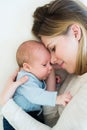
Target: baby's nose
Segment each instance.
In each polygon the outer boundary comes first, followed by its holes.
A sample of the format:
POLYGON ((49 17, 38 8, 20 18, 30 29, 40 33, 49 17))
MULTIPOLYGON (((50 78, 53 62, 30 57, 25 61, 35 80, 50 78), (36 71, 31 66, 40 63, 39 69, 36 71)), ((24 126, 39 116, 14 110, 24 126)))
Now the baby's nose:
POLYGON ((52 66, 50 62, 49 66, 49 70, 52 70, 52 66))

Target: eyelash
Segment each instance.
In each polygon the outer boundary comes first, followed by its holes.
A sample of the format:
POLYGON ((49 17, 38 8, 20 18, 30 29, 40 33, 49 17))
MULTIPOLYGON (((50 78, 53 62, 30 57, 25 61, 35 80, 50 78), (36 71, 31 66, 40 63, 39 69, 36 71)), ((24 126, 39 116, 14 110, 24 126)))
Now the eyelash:
POLYGON ((42 65, 45 67, 47 64, 42 65))
MULTIPOLYGON (((48 64, 43 64, 44 67, 48 66, 46 65, 48 64)), ((49 64, 52 66, 52 65, 51 61, 49 64)))
POLYGON ((49 50, 52 52, 55 52, 55 46, 49 50))

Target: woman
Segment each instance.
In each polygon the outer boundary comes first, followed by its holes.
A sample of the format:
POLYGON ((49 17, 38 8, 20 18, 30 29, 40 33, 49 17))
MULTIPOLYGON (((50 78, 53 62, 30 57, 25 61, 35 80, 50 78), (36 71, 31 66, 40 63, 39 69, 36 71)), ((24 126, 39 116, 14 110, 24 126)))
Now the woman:
MULTIPOLYGON (((58 121, 54 127, 52 128, 38 122, 26 114, 14 103, 12 99, 7 102, 2 111, 4 115, 14 127, 18 130, 25 130, 23 129, 30 130, 28 129, 35 130, 65 130, 72 130, 70 129, 77 130, 86 130, 87 128, 87 113, 86 109, 87 105, 86 101, 87 99, 87 10, 85 6, 76 1, 77 2, 70 0, 56 0, 52 2, 37 9, 34 13, 34 24, 32 30, 35 36, 42 40, 43 43, 50 52, 51 54, 51 60, 52 64, 57 64, 62 68, 66 70, 70 75, 66 80, 62 87, 61 88, 60 93, 63 93, 63 91, 70 91, 73 96, 72 100, 70 102, 63 111, 62 107, 58 108, 59 114, 61 115, 58 121), (16 111, 16 114, 13 118, 13 113, 15 113, 16 111), (24 121, 24 125, 21 127, 20 123, 21 125, 24 121), (21 119, 17 118, 21 116, 21 119), (10 115, 7 113, 11 113, 10 115)), ((16 87, 18 86, 20 81, 19 81, 12 84, 16 87)), ((4 101, 7 101, 5 100, 7 92, 3 97, 4 101)), ((14 82, 12 80, 10 84, 14 82)), ((48 112, 47 116, 48 114, 49 116, 49 110, 48 112)))

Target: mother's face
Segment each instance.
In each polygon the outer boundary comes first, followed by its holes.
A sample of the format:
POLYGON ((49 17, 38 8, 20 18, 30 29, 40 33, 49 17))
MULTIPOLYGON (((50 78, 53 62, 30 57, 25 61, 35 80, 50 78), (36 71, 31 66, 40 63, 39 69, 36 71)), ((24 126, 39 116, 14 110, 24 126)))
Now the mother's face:
POLYGON ((74 34, 70 29, 67 35, 61 35, 54 37, 45 36, 41 36, 41 39, 44 44, 46 47, 47 48, 48 48, 51 54, 51 60, 52 64, 57 64, 62 68, 66 70, 66 71, 70 73, 74 73, 75 72, 76 62, 77 55, 78 49, 78 43, 79 43, 77 38, 76 38, 74 34))

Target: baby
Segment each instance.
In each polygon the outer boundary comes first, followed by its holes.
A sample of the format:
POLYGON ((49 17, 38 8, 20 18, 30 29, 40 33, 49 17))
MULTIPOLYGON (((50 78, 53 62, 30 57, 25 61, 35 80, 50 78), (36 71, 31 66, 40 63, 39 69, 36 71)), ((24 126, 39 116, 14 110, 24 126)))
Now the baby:
POLYGON ((29 80, 18 88, 17 89, 13 97, 14 101, 24 110, 33 117, 39 121, 43 123, 44 123, 43 113, 42 106, 55 106, 56 104, 65 105, 71 100, 71 96, 70 93, 68 93, 60 95, 57 96, 56 85, 55 80, 55 76, 53 68, 51 64, 51 57, 49 52, 44 46, 44 45, 36 41, 30 40, 31 41, 26 41, 20 45, 17 51, 16 56, 17 61, 20 70, 17 77, 17 80, 22 77, 26 75, 29 77, 29 80))

